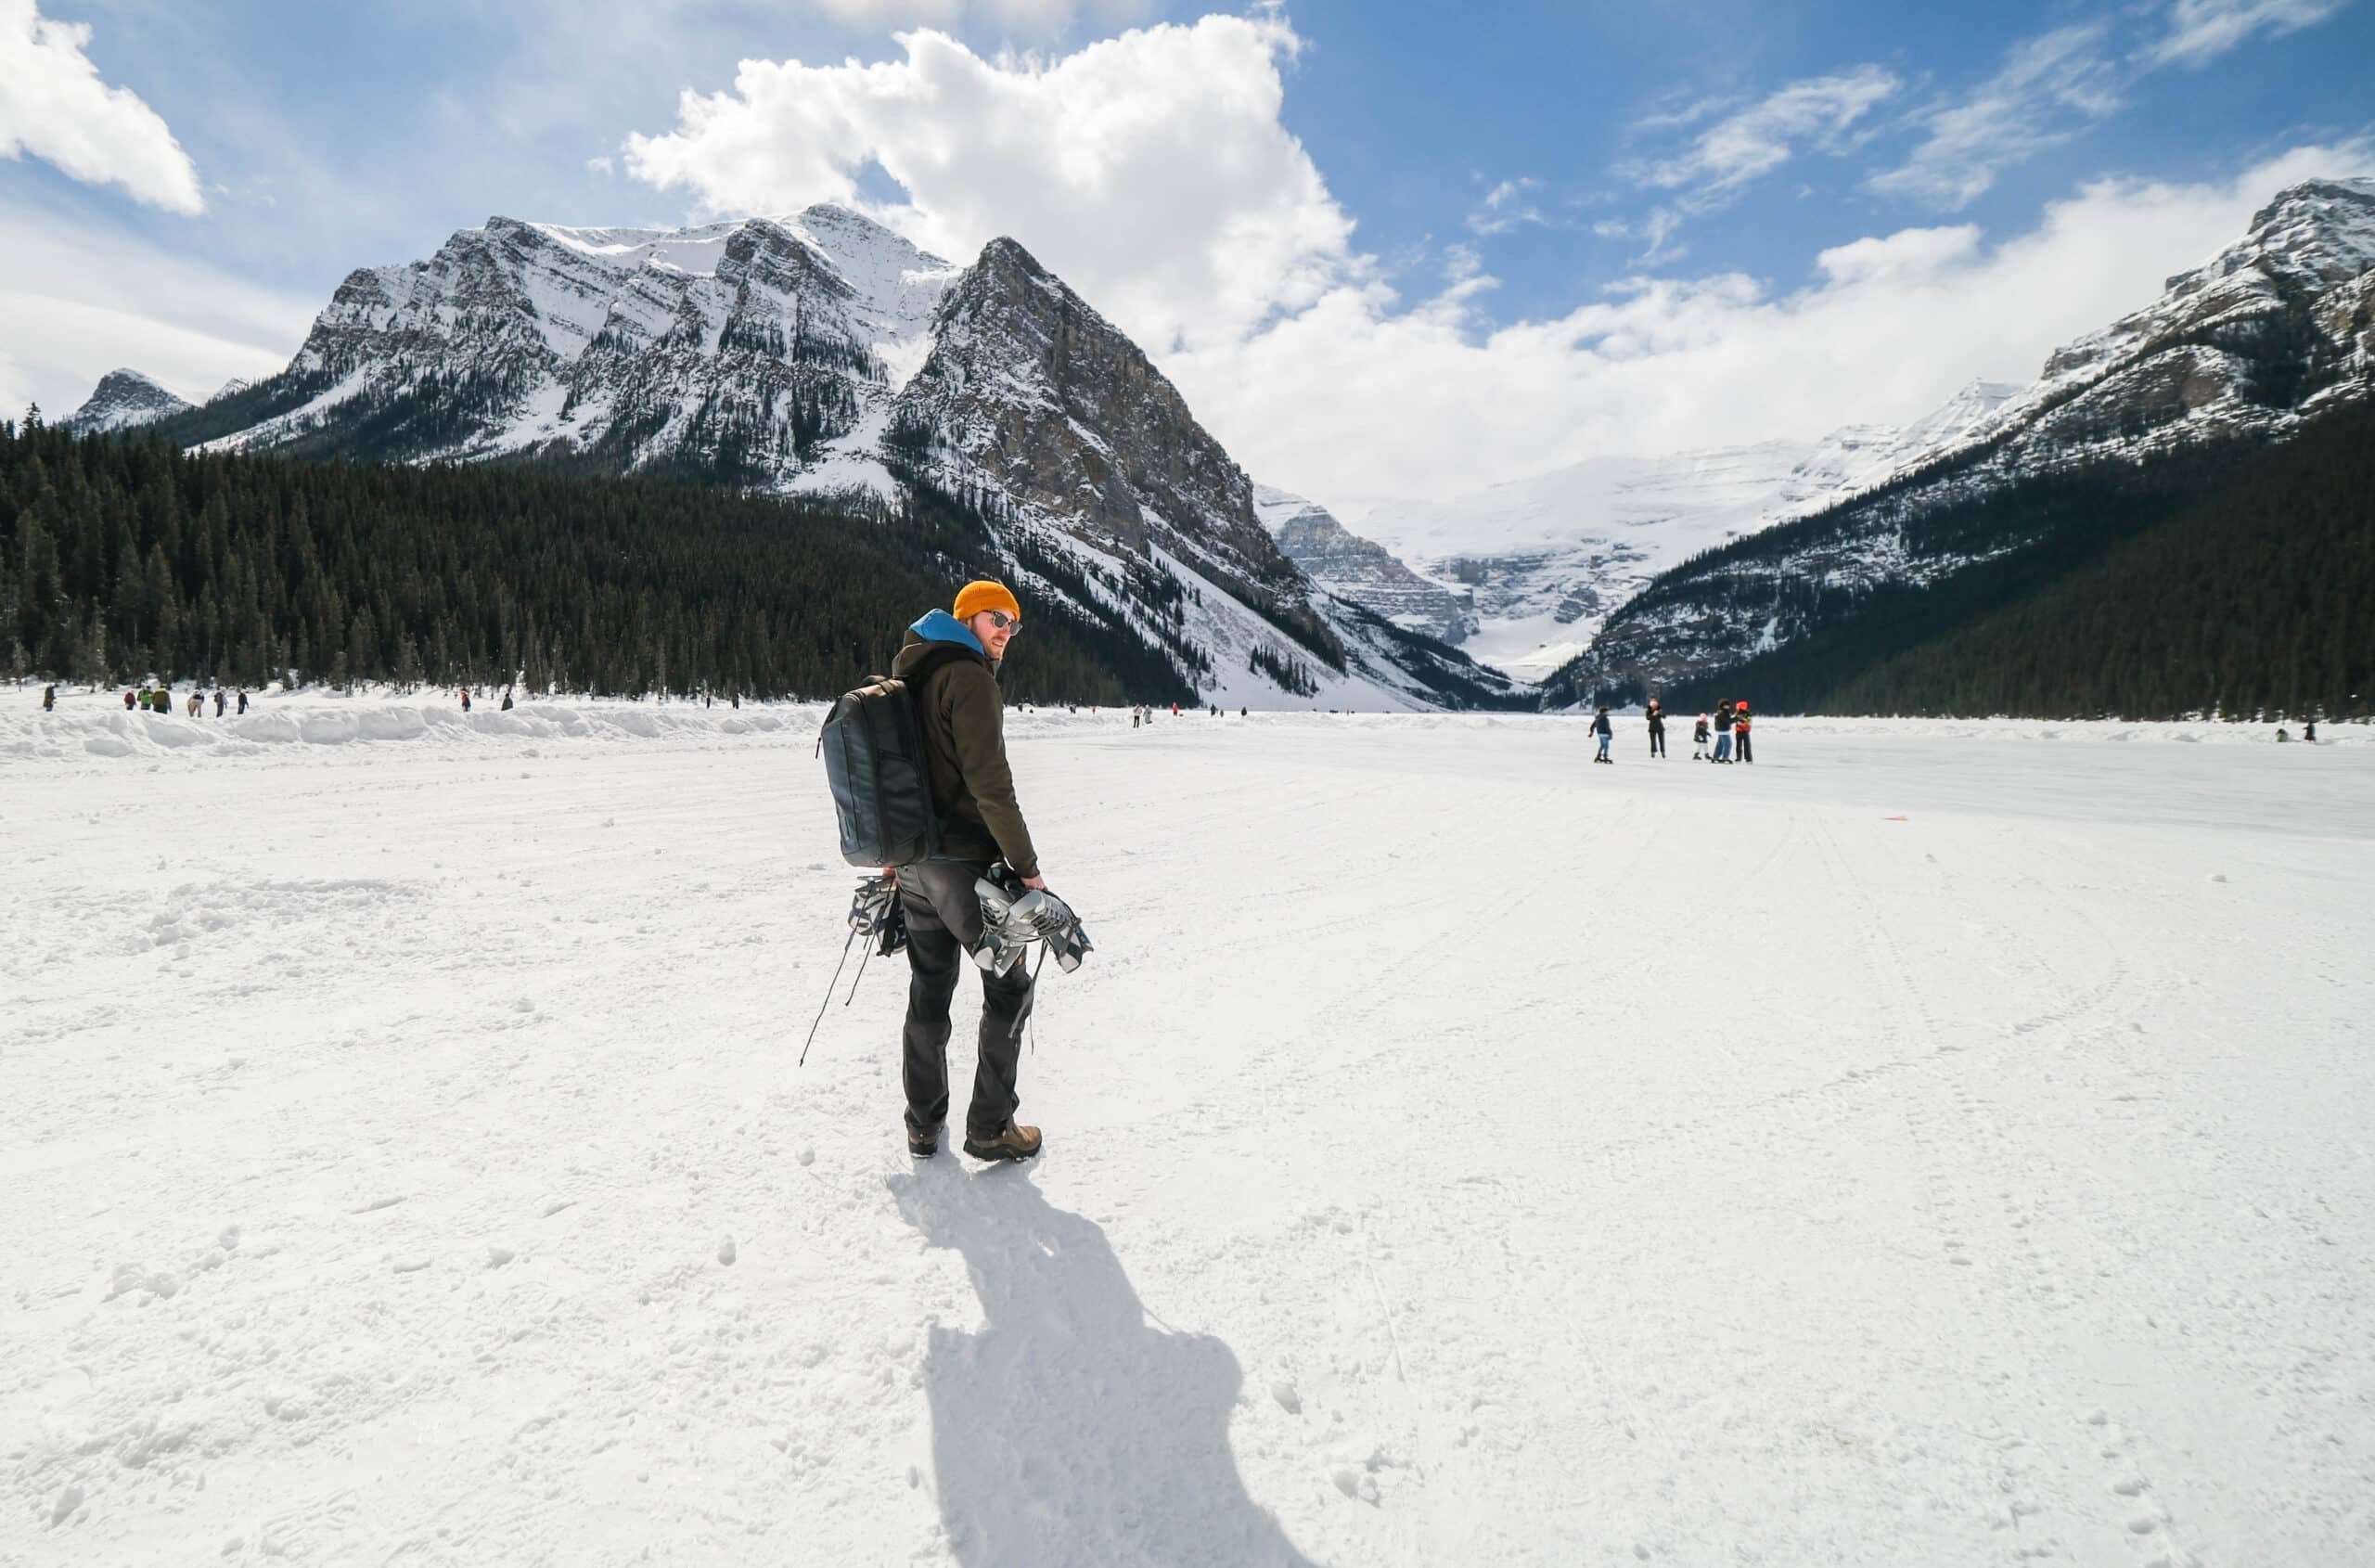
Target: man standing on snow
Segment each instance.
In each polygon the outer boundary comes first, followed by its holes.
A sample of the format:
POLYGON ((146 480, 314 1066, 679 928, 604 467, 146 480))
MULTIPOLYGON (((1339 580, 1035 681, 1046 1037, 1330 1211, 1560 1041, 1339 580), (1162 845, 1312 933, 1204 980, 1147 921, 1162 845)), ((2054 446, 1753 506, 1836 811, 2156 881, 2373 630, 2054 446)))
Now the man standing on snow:
MULTIPOLYGON (((1021 623, 1020 603, 1005 585, 986 580, 969 583, 956 597, 953 612, 934 610, 910 625, 891 673, 908 683, 919 713, 934 809, 944 824, 940 855, 897 871, 912 979, 903 1038, 908 1145, 916 1158, 933 1156, 950 1103, 945 1050, 952 1032, 949 1009, 966 957, 983 941, 983 915, 974 883, 1001 857, 1028 889, 1046 886, 1019 804, 1003 741, 1003 701, 995 673, 1021 623)), ((979 1160, 1024 1159, 1040 1151, 1040 1129, 1015 1125, 1017 1060, 1033 987, 1028 970, 1019 963, 1003 975, 984 971, 977 1063, 962 1148, 979 1160)))

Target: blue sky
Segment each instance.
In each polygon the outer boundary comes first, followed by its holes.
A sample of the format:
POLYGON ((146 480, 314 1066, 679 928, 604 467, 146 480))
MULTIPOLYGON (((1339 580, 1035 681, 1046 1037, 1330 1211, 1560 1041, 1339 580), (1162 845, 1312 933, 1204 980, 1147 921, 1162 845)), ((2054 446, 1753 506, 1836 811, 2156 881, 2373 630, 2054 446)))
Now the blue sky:
POLYGON ((146 366, 188 394, 283 359, 350 267, 417 258, 492 212, 574 223, 672 222, 853 193, 952 255, 1010 229, 1155 351, 1224 440, 1341 490, 1374 468, 1396 375, 1459 382, 1463 406, 1507 397, 1552 408, 1517 439, 1484 431, 1416 483, 1508 476, 1617 446, 1754 437, 1775 423, 1906 418, 1970 375, 2023 378, 2057 338, 2145 302, 2138 291, 2230 238, 2268 178, 2363 171, 2375 114, 2375 7, 2369 0, 2187 0, 1944 7, 1797 3, 1443 6, 1328 0, 1227 13, 1134 0, 681 0, 315 5, 136 0, 0 0, 0 194, 11 253, 0 265, 0 394, 67 410, 116 362, 146 366), (1854 300, 1827 251, 1883 244, 1894 287, 1915 261, 1939 311, 2020 314, 2022 330, 1945 333, 1920 376, 1834 366, 1787 398, 1742 401, 1710 379, 1795 373, 1811 313, 1865 311, 1902 353, 1906 301, 1854 300), (1265 401, 1320 371, 1379 393, 1290 441, 1265 401), (1788 319, 1768 366, 1727 365, 1708 341, 1788 319), (955 103, 931 127, 897 104, 921 84, 955 103), (922 24, 948 36, 930 59, 893 35, 922 24), (738 85, 740 60, 809 67, 738 85), (713 96, 712 122, 680 119, 682 92, 713 96), (1117 105, 1154 121, 1104 142, 1117 105), (1675 353, 1648 395, 1639 362, 1675 353))

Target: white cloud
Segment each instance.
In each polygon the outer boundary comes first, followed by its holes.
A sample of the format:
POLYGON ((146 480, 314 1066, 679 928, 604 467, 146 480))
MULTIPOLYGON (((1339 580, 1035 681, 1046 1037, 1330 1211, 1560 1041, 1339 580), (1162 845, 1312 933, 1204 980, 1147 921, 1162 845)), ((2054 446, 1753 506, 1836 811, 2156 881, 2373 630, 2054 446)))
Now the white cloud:
POLYGON ((2099 22, 2057 30, 2014 45, 2000 71, 1968 94, 1932 109, 1921 117, 1928 135, 1903 164, 1873 176, 1868 183, 1876 191, 1910 196, 1949 209, 1959 208, 1987 190, 2002 169, 2072 136, 2119 109, 2125 85, 2121 71, 2103 52, 2109 25, 2099 22))
POLYGON ((1641 239, 1646 248, 1633 259, 1633 265, 1678 261, 1688 254, 1688 247, 1670 245, 1669 240, 1681 227, 1685 218, 1676 209, 1660 206, 1639 220, 1607 219, 1594 225, 1593 233, 1602 238, 1641 239))
POLYGON ((2173 64, 2199 68, 2264 31, 2279 35, 2315 25, 2336 14, 2348 0, 2173 0, 2164 34, 2150 46, 2125 58, 2114 57, 2111 19, 2063 28, 2016 44, 1996 73, 1965 95, 1931 107, 1918 117, 1928 135, 1904 162, 1870 178, 1870 189, 1911 197, 1947 209, 1958 209, 1989 188, 2002 169, 2073 137, 2122 109, 2129 88, 2140 78, 2173 64))
POLYGON ((161 118, 130 89, 105 85, 84 50, 93 36, 89 25, 44 19, 33 0, 0 0, 0 157, 15 159, 30 153, 83 183, 120 185, 144 203, 191 215, 203 210, 204 202, 194 165, 161 118))
POLYGON ((0 374, 0 389, 15 387, 0 408, 13 418, 27 397, 37 397, 48 418, 62 418, 79 405, 105 372, 122 366, 136 368, 192 402, 204 399, 234 375, 253 379, 281 370, 301 341, 322 301, 259 287, 119 230, 87 227, 40 209, 0 199, 0 230, 10 237, 0 251, 0 347, 14 363, 14 379, 0 374))
POLYGON ((1137 30, 1055 59, 980 56, 942 32, 901 34, 904 57, 876 65, 744 61, 730 92, 683 95, 673 132, 628 138, 624 164, 632 175, 663 187, 687 187, 713 212, 779 212, 825 199, 865 208, 931 250, 968 261, 988 238, 1011 234, 1152 351, 1176 342, 1233 342, 1272 312, 1302 307, 1365 264, 1350 251, 1351 226, 1302 146, 1279 122, 1284 89, 1278 68, 1301 45, 1283 19, 1209 16, 1194 24, 1137 30), (863 203, 857 176, 870 160, 909 194, 906 205, 863 203))
POLYGON ((615 163, 612 158, 607 155, 591 157, 585 161, 584 166, 589 172, 608 176, 615 174, 615 163))
POLYGON ((1980 253, 1981 231, 1975 224, 1950 227, 1905 229, 1884 238, 1868 238, 1820 251, 1816 263, 1827 285, 1834 288, 1933 277, 1948 268, 1967 263, 1980 253))
POLYGON ((2168 32, 2148 52, 2147 60, 2155 65, 2176 64, 2198 69, 2236 47, 2262 29, 2280 36, 2323 22, 2343 9, 2348 0, 2176 0, 2170 13, 2168 32))
MULTIPOLYGON (((1899 79, 1882 67, 1867 64, 1841 73, 1791 83, 1760 102, 1724 117, 1698 135, 1686 151, 1675 157, 1634 165, 1627 171, 1640 185, 1688 191, 1683 202, 1695 211, 1717 203, 1789 161, 1803 146, 1833 148, 1856 122, 1899 90, 1899 79)), ((1688 123, 1710 112, 1703 103, 1675 116, 1660 116, 1637 127, 1688 123)))
POLYGON ((1489 328, 1462 300, 1446 295, 1406 308, 1373 279, 1331 289, 1311 306, 1239 342, 1169 356, 1164 364, 1205 422, 1254 474, 1331 505, 1380 495, 1450 495, 1604 454, 1645 454, 1787 436, 1812 438, 1843 423, 1915 419, 1972 377, 2025 381, 2056 346, 2156 299, 2167 275, 2201 262, 2240 236, 2253 212, 2281 186, 2304 178, 2375 170, 2375 144, 2299 148, 2222 183, 2197 185, 2101 180, 2048 207, 2032 229, 1991 243, 1972 225, 1903 230, 1826 251, 1810 283, 1780 294, 1737 274, 1692 279, 1644 278, 1560 317, 1489 328))
POLYGON ((1469 214, 1465 221, 1469 229, 1482 237, 1500 236, 1526 224, 1540 225, 1547 221, 1538 208, 1525 199, 1527 193, 1540 187, 1541 182, 1529 175, 1499 182, 1486 195, 1482 208, 1469 214))
POLYGON ((894 27, 921 25, 949 28, 974 18, 1024 35, 1051 36, 1066 30, 1085 10, 1108 26, 1120 26, 1140 20, 1149 9, 1149 0, 807 0, 812 8, 851 27, 894 27))

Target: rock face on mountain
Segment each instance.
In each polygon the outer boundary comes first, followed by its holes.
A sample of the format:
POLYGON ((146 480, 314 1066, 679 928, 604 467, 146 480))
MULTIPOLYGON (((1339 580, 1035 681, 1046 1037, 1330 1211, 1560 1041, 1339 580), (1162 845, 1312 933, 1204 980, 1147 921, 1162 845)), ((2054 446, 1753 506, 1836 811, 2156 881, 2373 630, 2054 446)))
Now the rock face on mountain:
POLYGON ((1454 645, 1464 640, 1477 629, 1470 598, 1414 572, 1384 547, 1350 532, 1325 508, 1306 498, 1258 483, 1254 492, 1256 512, 1283 552, 1318 585, 1337 598, 1360 605, 1389 621, 1454 645))
POLYGON ((2172 277, 2155 303, 2054 353, 2036 383, 1975 435, 1995 440, 1997 466, 2046 467, 2106 451, 2131 457, 2235 434, 2280 435, 2336 401, 2367 396, 2375 348, 2375 180, 2314 181, 2289 188, 2254 216, 2246 236, 2202 266, 2172 277))
POLYGON ((189 410, 192 405, 135 370, 120 368, 105 375, 83 405, 60 424, 65 428, 87 433, 118 431, 143 425, 189 410))
POLYGON ((2033 386, 1868 491, 1764 534, 1707 554, 1661 576, 1611 616, 1587 651, 1552 677, 1545 700, 1558 705, 1601 692, 1638 691, 1770 655, 1858 613, 1878 596, 1936 585, 2089 526, 2086 514, 2047 502, 2045 486, 2077 477, 2148 471, 2159 461, 2220 445, 2281 440, 2321 414, 2375 392, 2375 181, 2313 181, 2289 188, 2253 217, 2247 235, 2202 265, 2171 278, 2154 303, 2054 353, 2033 386))
POLYGON ((944 300, 932 323, 932 353, 892 404, 892 444, 953 482, 987 481, 1029 522, 1049 525, 1096 553, 1152 563, 1165 557, 1224 588, 1331 663, 1341 661, 1342 646, 1309 600, 1308 585, 1255 517, 1252 482, 1138 348, 1013 240, 995 239, 944 300))
POLYGON ((785 219, 756 219, 675 230, 561 227, 498 217, 456 234, 427 262, 357 270, 343 282, 284 374, 210 403, 204 434, 229 449, 289 445, 413 460, 477 458, 535 451, 570 453, 621 470, 662 466, 749 484, 788 485, 817 468, 830 444, 887 408, 893 376, 915 363, 933 308, 956 269, 854 213, 821 206, 785 219))

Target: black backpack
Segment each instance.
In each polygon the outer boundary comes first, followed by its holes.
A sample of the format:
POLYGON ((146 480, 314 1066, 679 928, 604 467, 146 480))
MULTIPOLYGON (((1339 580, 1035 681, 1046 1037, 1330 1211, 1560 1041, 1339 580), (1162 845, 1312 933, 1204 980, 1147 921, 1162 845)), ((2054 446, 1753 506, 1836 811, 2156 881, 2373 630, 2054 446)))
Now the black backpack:
POLYGON ((867 868, 910 866, 933 857, 941 846, 942 824, 932 799, 918 700, 921 686, 931 673, 954 659, 973 656, 960 645, 936 647, 909 678, 881 677, 837 698, 824 721, 818 741, 834 803, 844 859, 851 866, 867 868))

